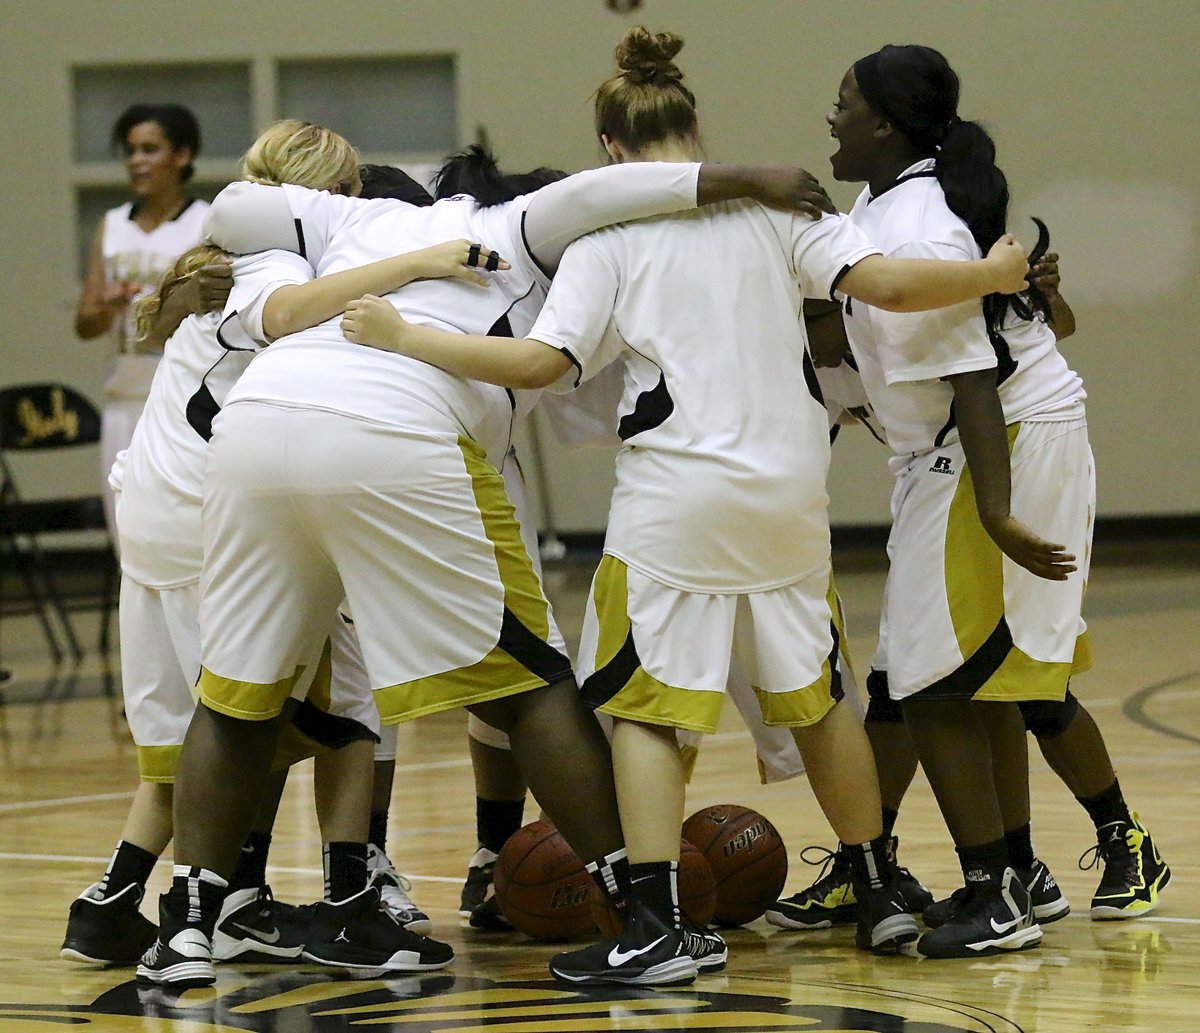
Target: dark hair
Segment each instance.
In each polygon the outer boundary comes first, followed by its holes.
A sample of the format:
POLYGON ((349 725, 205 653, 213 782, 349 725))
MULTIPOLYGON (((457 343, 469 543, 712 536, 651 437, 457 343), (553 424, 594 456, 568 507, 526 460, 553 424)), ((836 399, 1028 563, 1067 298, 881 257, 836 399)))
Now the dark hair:
POLYGON ((433 204, 433 198, 423 186, 402 170, 394 166, 363 164, 358 167, 363 186, 358 197, 370 199, 381 198, 398 199, 417 206, 428 206, 433 204))
MULTIPOLYGON (((1009 192, 1006 177, 995 163, 996 149, 992 138, 979 123, 959 118, 960 80, 942 53, 932 48, 918 45, 888 45, 856 62, 853 70, 858 89, 871 109, 891 123, 919 152, 935 159, 935 172, 951 211, 964 221, 984 255, 1006 231, 1009 192)), ((990 295, 982 302, 990 331, 997 331, 1010 305, 1022 318, 1029 318, 1034 308, 1044 311, 1045 299, 1037 291, 1027 300, 1021 296, 990 295)))
MULTIPOLYGON (((200 153, 201 141, 199 124, 191 111, 184 106, 170 103, 160 104, 137 103, 129 107, 115 122, 111 135, 111 142, 114 150, 120 150, 125 146, 128 135, 135 126, 148 122, 156 123, 174 149, 188 148, 194 158, 200 153)), ((194 174, 194 164, 190 162, 182 171, 181 180, 186 183, 194 174)))
POLYGON ((464 194, 473 197, 481 207, 488 207, 510 201, 519 196, 530 193, 566 177, 566 172, 546 167, 540 167, 525 173, 505 173, 500 170, 493 154, 482 146, 472 145, 466 149, 447 158, 434 180, 434 195, 438 200, 464 194))
POLYGON ((635 26, 628 29, 615 50, 615 56, 619 71, 601 84, 595 94, 594 125, 597 136, 605 135, 634 151, 667 137, 687 138, 698 135, 695 96, 683 82, 683 74, 673 61, 683 46, 683 39, 672 33, 651 34, 643 26, 635 26))

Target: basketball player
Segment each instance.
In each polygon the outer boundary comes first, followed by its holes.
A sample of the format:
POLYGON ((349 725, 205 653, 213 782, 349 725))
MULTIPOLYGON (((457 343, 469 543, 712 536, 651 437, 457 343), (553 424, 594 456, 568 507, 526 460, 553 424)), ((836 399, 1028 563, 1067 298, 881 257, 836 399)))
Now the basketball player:
MULTIPOLYGON (((836 648, 829 605, 829 544, 824 483, 829 453, 828 435, 797 313, 805 296, 827 297, 836 291, 909 311, 1021 285, 1027 265, 1016 245, 1000 249, 965 279, 952 263, 890 263, 842 218, 801 219, 745 204, 730 204, 603 230, 568 249, 542 314, 527 339, 460 336, 406 323, 391 305, 374 297, 349 305, 343 323, 349 339, 401 351, 462 374, 513 387, 543 387, 569 375, 568 388, 621 356, 627 387, 618 430, 623 439, 603 561, 595 577, 581 644, 582 697, 614 720, 613 758, 635 902, 621 936, 552 959, 551 972, 565 982, 658 985, 691 982, 700 970, 723 966, 727 952, 719 936, 685 930, 678 905, 677 870, 684 781, 675 729, 714 730, 735 645, 767 722, 793 728, 818 799, 854 858, 860 905, 859 946, 886 954, 917 938, 917 926, 895 897, 895 869, 880 831, 879 796, 866 738, 831 671, 836 648)), ((596 92, 596 133, 615 162, 692 162, 700 151, 695 102, 673 60, 682 40, 631 28, 616 51, 620 70, 596 92)))
MULTIPOLYGON (((506 453, 514 406, 508 393, 463 382, 420 363, 347 344, 335 320, 275 342, 245 372, 214 425, 203 503, 206 546, 201 609, 204 646, 199 706, 181 756, 175 799, 177 876, 160 903, 160 936, 139 967, 139 979, 175 987, 212 983, 211 940, 220 897, 265 774, 265 762, 307 641, 326 624, 343 593, 348 597, 380 711, 391 722, 466 704, 509 736, 532 790, 580 855, 598 872, 620 861, 621 844, 607 743, 579 701, 556 627, 493 465, 506 453), (301 471, 276 452, 305 457, 301 471)), ((600 224, 746 193, 807 205, 828 203, 797 170, 672 165, 603 170, 571 177, 513 202, 482 208, 469 198, 449 199, 424 210, 396 202, 363 201, 293 188, 235 184, 219 198, 207 227, 214 242, 238 253, 283 245, 301 251, 326 277, 393 251, 465 235, 482 242, 478 257, 495 270, 501 252, 514 264, 487 288, 422 281, 393 296, 410 312, 462 329, 528 328, 545 294, 547 275, 569 241, 600 224)), ((351 940, 355 916, 374 904, 367 891, 345 900, 318 903, 314 921, 351 940)))
MULTIPOLYGON (((845 328, 873 408, 896 455, 885 640, 876 667, 887 672, 888 696, 899 703, 958 850, 966 887, 918 946, 926 957, 969 957, 1035 946, 1041 939, 1028 886, 1039 874, 1030 841, 1025 727, 1016 704, 1062 703, 1071 672, 1086 666, 1080 609, 1089 556, 1095 484, 1080 381, 1056 352, 1053 332, 1035 314, 1039 299, 994 297, 924 317, 895 317, 866 305, 846 306, 845 328), (1024 519, 1068 543, 1051 551, 1030 549, 1024 519)), ((1008 189, 986 132, 957 114, 958 79, 941 54, 926 47, 888 47, 857 62, 844 78, 829 123, 838 148, 831 161, 837 179, 868 182, 849 216, 891 254, 974 258, 1004 232, 1008 189)), ((1136 865, 1135 880, 1154 895, 1168 877, 1143 827, 1127 822, 1120 837, 1136 865)))
POLYGON ((153 291, 175 258, 200 242, 207 203, 188 196, 186 188, 201 146, 200 129, 192 112, 178 104, 136 104, 128 108, 113 125, 112 145, 123 152, 133 200, 107 212, 94 236, 75 318, 76 333, 85 340, 107 335, 115 354, 115 367, 105 386, 101 434, 101 471, 106 518, 113 541, 118 539, 108 475, 117 454, 128 446, 149 389, 164 342, 188 313, 202 311, 194 286, 176 298, 162 323, 141 339, 136 332, 133 302, 153 291))
MULTIPOLYGON (((188 317, 172 336, 132 443, 115 468, 122 564, 123 679, 127 713, 138 748, 141 782, 126 830, 105 878, 74 902, 63 954, 76 960, 133 962, 151 944, 155 929, 136 910, 147 875, 171 836, 171 784, 176 760, 194 708, 191 690, 199 670, 198 586, 202 553, 200 515, 203 469, 213 414, 254 353, 219 314, 188 317)), ((380 727, 351 626, 339 619, 332 628, 332 657, 319 664, 320 642, 306 668, 323 674, 302 684, 305 701, 276 760, 277 766, 311 752, 309 739, 328 739, 330 723, 339 750, 318 759, 316 782, 327 864, 334 864, 341 843, 365 841, 373 745, 380 727)), ((315 283, 310 265, 293 256, 278 256, 270 266, 255 258, 238 259, 235 306, 252 311, 258 294, 269 286, 274 304, 264 315, 273 332, 337 311, 368 284, 398 287, 412 278, 457 275, 481 284, 479 271, 466 267, 467 243, 394 258, 315 283), (280 269, 282 260, 291 260, 296 269, 280 269)), ((290 909, 273 902, 264 881, 269 831, 283 782, 278 778, 261 822, 242 850, 217 929, 216 954, 223 959, 251 953, 294 958, 306 945, 311 955, 325 955, 290 909)), ((274 124, 258 138, 243 160, 243 178, 265 183, 292 182, 335 191, 358 192, 358 155, 343 138, 320 127, 291 120, 274 124)), ((429 919, 408 900, 380 845, 370 859, 392 916, 413 933, 429 931, 429 919)), ((170 304, 171 296, 214 256, 212 247, 189 251, 142 309, 147 322, 170 304)))

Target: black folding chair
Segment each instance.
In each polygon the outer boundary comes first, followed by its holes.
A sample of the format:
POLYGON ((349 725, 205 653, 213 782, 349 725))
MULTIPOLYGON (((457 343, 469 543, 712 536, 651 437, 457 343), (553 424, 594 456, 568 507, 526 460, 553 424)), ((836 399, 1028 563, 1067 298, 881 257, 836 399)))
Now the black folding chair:
POLYGON ((117 602, 118 578, 115 552, 106 525, 102 496, 98 494, 77 497, 25 498, 18 489, 10 456, 15 453, 40 452, 99 445, 101 417, 92 402, 71 387, 49 382, 0 388, 0 549, 25 588, 25 600, 14 600, 0 610, 36 613, 56 663, 65 658, 61 637, 75 661, 82 659, 83 651, 70 616, 73 611, 101 610, 99 653, 109 656, 111 620, 117 602), (104 533, 104 567, 99 587, 64 593, 56 570, 42 546, 43 539, 80 530, 104 533))

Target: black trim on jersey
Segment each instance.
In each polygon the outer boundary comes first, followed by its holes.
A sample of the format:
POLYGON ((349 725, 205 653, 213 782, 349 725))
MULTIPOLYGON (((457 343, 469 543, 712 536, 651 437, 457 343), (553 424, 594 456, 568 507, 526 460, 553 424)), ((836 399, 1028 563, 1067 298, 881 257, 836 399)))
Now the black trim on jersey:
POLYGON ((847 262, 838 272, 832 280, 829 292, 829 297, 831 301, 836 302, 835 293, 840 283, 847 273, 853 268, 853 264, 847 262))
POLYGON ((602 667, 597 669, 580 687, 580 695, 584 704, 591 709, 598 709, 610 700, 627 685, 641 665, 634 641, 631 627, 624 642, 614 657, 602 667))
POLYGON ((856 418, 880 444, 886 445, 886 441, 876 431, 871 422, 873 415, 868 406, 855 406, 848 407, 846 411, 856 418))
MULTIPOLYGON (((173 222, 179 219, 192 205, 196 199, 188 196, 181 208, 169 219, 165 220, 167 222, 173 222)), ((128 219, 131 221, 139 214, 143 206, 143 201, 140 199, 131 204, 131 208, 128 219)))
POLYGON ((581 362, 564 346, 558 349, 572 364, 577 369, 577 374, 574 379, 574 387, 578 387, 582 379, 583 373, 581 362))
POLYGON ((867 204, 871 203, 887 192, 908 181, 920 178, 936 178, 936 169, 927 169, 899 177, 894 181, 886 186, 877 193, 868 198, 867 204))
POLYGON ((235 345, 225 336, 224 329, 239 315, 238 310, 234 310, 230 315, 222 320, 217 328, 216 335, 218 343, 227 351, 233 351, 254 352, 258 350, 256 342, 247 334, 239 321, 236 328, 239 335, 249 342, 248 346, 235 345))
POLYGON ((306 699, 301 701, 292 715, 291 722, 302 735, 320 745, 332 749, 338 749, 356 741, 380 742, 380 738, 363 724, 350 718, 325 712, 306 699))
POLYGON ((802 365, 804 376, 809 392, 819 405, 825 408, 825 402, 818 378, 810 355, 806 349, 803 354, 802 365))
POLYGON ((997 359, 996 384, 998 388, 1018 369, 1018 362, 1012 358, 1010 347, 1006 339, 1000 331, 988 325, 987 331, 990 342, 997 359))
POLYGON ((552 279, 553 275, 542 263, 533 251, 528 241, 525 229, 525 222, 527 213, 527 209, 522 212, 520 225, 521 239, 527 254, 531 260, 538 269, 548 279, 552 279))
POLYGON ((221 410, 221 406, 217 403, 203 379, 199 387, 186 403, 185 411, 187 422, 204 441, 210 441, 212 437, 212 424, 215 417, 221 410))
POLYGON ((504 609, 498 647, 528 670, 551 685, 572 676, 573 670, 569 659, 530 630, 506 606, 504 609))
POLYGON ((853 370, 859 373, 859 367, 851 350, 848 348, 843 357, 843 362, 853 370))
POLYGON ((957 427, 954 401, 952 399, 949 409, 949 415, 947 421, 937 433, 934 439, 934 447, 942 447, 948 434, 957 427))
POLYGON ((674 412, 674 403, 666 383, 664 374, 660 372, 660 378, 658 383, 653 389, 643 392, 637 397, 633 411, 620 418, 617 431, 619 438, 624 441, 638 434, 661 426, 674 412))
POLYGON ((307 257, 304 233, 301 220, 295 217, 294 222, 298 245, 298 252, 301 257, 305 258, 307 257))
POLYGON ((913 698, 930 697, 971 698, 993 677, 1009 654, 1014 644, 1006 618, 1002 616, 995 628, 984 643, 956 670, 921 690, 913 698))
POLYGON ((829 434, 830 443, 831 445, 836 441, 841 429, 841 423, 835 423, 830 427, 829 434))

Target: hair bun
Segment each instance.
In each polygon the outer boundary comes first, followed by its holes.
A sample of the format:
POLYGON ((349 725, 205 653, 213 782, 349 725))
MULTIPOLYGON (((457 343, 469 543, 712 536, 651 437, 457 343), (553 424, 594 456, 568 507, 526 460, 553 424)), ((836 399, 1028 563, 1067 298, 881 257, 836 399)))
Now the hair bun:
POLYGON ((649 83, 666 79, 678 82, 684 77, 673 61, 683 46, 683 40, 673 33, 667 32, 652 34, 640 25, 630 28, 617 46, 615 54, 618 67, 631 82, 638 83, 649 83))

